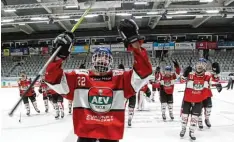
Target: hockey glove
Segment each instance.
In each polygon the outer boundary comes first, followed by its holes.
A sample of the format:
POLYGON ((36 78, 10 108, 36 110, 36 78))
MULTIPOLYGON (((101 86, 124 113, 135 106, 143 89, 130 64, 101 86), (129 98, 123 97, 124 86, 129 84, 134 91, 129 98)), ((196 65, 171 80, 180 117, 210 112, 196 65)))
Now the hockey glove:
POLYGON ((216 88, 219 93, 222 91, 222 85, 220 83, 216 85, 216 88))
POLYGON ((179 64, 176 59, 175 61, 174 59, 173 64, 174 62, 174 68, 179 68, 179 64))
POLYGON ((217 74, 221 73, 220 72, 220 68, 219 63, 215 62, 213 63, 212 64, 212 71, 217 74))
POLYGON ((62 59, 66 59, 69 55, 71 51, 71 49, 74 39, 74 34, 70 32, 67 31, 57 36, 54 41, 55 46, 54 46, 52 50, 52 55, 55 52, 58 47, 62 46, 62 47, 58 53, 57 56, 58 57, 62 59))
POLYGON ((119 25, 118 27, 118 31, 124 42, 125 47, 128 47, 129 44, 143 39, 138 33, 139 28, 138 27, 136 23, 131 19, 124 19, 122 20, 121 20, 119 25))
POLYGON ((43 93, 41 87, 40 89, 39 87, 38 92, 42 94, 43 93))
POLYGON ((185 68, 183 75, 184 77, 188 77, 189 73, 192 72, 192 68, 193 67, 189 66, 185 68))

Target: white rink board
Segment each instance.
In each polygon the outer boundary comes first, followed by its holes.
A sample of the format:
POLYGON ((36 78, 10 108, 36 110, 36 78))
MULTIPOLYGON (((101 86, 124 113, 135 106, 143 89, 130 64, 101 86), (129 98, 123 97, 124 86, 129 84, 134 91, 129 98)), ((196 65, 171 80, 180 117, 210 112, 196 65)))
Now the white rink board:
MULTIPOLYGON (((21 109, 22 121, 20 124, 19 121, 20 109, 18 109, 13 117, 8 117, 8 113, 19 97, 18 92, 18 88, 11 89, 9 88, 3 88, 0 99, 2 108, 1 112, 2 122, 2 137, 1 142, 76 142, 77 137, 73 133, 72 116, 68 114, 68 107, 66 99, 64 105, 66 114, 64 118, 59 120, 54 120, 54 112, 44 113, 44 106, 41 95, 37 98, 39 107, 42 113, 37 115, 31 105, 31 116, 27 117, 25 114, 25 109, 23 105, 21 109)), ((183 90, 184 86, 178 83, 175 88, 174 97, 174 112, 175 120, 170 122, 168 114, 167 117, 167 122, 163 122, 161 118, 160 105, 158 95, 155 96, 156 102, 147 104, 148 111, 136 111, 133 120, 132 128, 128 128, 126 124, 124 139, 120 142, 152 142, 150 141, 159 142, 184 142, 189 141, 188 128, 184 139, 180 139, 179 134, 181 129, 180 120, 180 109, 183 93, 178 93, 177 90, 183 90)), ((216 90, 213 91, 214 95, 213 100, 213 107, 211 115, 211 120, 212 128, 207 130, 206 126, 203 131, 196 131, 197 142, 206 142, 210 141, 215 142, 234 142, 234 90, 230 91, 224 89, 222 93, 218 94, 216 90)), ((52 108, 51 104, 49 108, 52 108)))

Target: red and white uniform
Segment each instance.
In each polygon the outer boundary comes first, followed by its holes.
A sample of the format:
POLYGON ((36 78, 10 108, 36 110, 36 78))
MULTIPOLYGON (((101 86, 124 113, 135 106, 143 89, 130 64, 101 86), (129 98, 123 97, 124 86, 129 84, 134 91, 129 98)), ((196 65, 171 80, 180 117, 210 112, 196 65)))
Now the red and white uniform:
POLYGON ((194 72, 190 73, 187 79, 187 82, 184 95, 184 101, 189 102, 194 102, 192 103, 201 102, 207 98, 207 94, 208 94, 210 90, 209 87, 210 76, 206 74, 200 76, 198 75, 194 72))
POLYGON ((160 88, 160 81, 162 77, 162 74, 160 72, 156 73, 155 71, 155 75, 153 76, 155 76, 155 80, 152 84, 152 87, 153 89, 160 88))
POLYGON ((170 74, 172 75, 168 76, 167 76, 163 74, 160 81, 160 85, 162 85, 164 90, 166 94, 171 95, 173 94, 174 89, 175 79, 177 79, 180 73, 180 68, 176 68, 176 72, 170 74))
MULTIPOLYGON (((27 79, 23 80, 19 79, 18 84, 20 92, 20 95, 24 94, 24 93, 30 85, 31 84, 31 80, 26 78, 27 79)), ((32 89, 34 88, 30 89, 30 91, 26 94, 24 95, 27 96, 33 96, 34 90, 32 89)))
POLYGON ((57 92, 52 89, 50 88, 52 87, 48 87, 47 94, 47 95, 51 95, 58 94, 57 92))
POLYGON ((143 86, 140 90, 138 94, 138 109, 140 110, 144 110, 145 109, 145 105, 146 93, 148 89, 148 84, 147 84, 143 86))
POLYGON ((125 99, 130 97, 134 95, 148 80, 149 82, 149 77, 152 73, 152 68, 148 58, 146 50, 144 48, 138 49, 132 48, 134 55, 134 59, 135 61, 133 66, 134 70, 127 71, 113 70, 109 72, 104 76, 97 76, 90 70, 76 70, 70 73, 65 73, 61 68, 62 60, 58 60, 50 63, 46 70, 45 80, 49 83, 48 86, 60 94, 65 94, 66 99, 73 100, 73 122, 75 134, 76 134, 80 137, 103 139, 117 140, 122 139, 124 130, 124 121, 125 99))
POLYGON ((212 87, 215 87, 217 83, 218 85, 220 80, 220 79, 219 75, 213 74, 209 72, 205 73, 210 76, 209 84, 211 84, 209 86, 209 91, 207 91, 207 97, 212 97, 212 95, 213 97, 212 92, 210 88, 212 87))
POLYGON ((40 82, 42 83, 40 84, 39 89, 43 90, 42 91, 43 96, 47 96, 48 93, 47 93, 49 89, 48 85, 44 82, 40 82))

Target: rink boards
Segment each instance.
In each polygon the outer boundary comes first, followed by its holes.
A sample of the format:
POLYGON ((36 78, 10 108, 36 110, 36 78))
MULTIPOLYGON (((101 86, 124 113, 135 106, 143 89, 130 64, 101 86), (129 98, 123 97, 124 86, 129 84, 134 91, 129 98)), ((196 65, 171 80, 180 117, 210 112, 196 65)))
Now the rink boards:
MULTIPOLYGON (((54 118, 54 112, 50 109, 50 113, 44 113, 44 106, 41 94, 37 98, 39 107, 41 111, 41 114, 36 114, 31 105, 31 116, 27 117, 25 114, 25 110, 23 105, 17 110, 14 116, 10 118, 7 114, 19 97, 18 88, 3 88, 5 94, 1 94, 2 108, 1 112, 2 116, 2 137, 1 142, 11 142, 15 141, 20 142, 65 142, 75 142, 77 138, 73 133, 72 116, 68 114, 68 105, 66 99, 64 105, 66 114, 64 119, 56 120, 54 118), (19 123, 20 113, 21 112, 22 123, 19 123)), ((177 83, 174 93, 174 111, 175 121, 169 121, 168 108, 167 111, 167 122, 162 122, 161 116, 159 99, 158 95, 155 95, 156 103, 147 103, 146 109, 143 111, 138 111, 136 109, 131 129, 126 126, 124 138, 121 142, 137 142, 148 141, 181 142, 189 140, 187 132, 184 139, 179 139, 179 132, 181 128, 180 119, 180 110, 183 93, 179 93, 185 86, 177 83)), ((211 117, 212 128, 210 129, 205 128, 203 131, 196 131, 197 141, 202 142, 212 141, 213 142, 233 142, 234 136, 234 91, 228 91, 224 89, 220 94, 215 90, 213 90, 214 95, 213 100, 213 107, 211 117)), ((51 104, 50 108, 52 108, 51 104)))

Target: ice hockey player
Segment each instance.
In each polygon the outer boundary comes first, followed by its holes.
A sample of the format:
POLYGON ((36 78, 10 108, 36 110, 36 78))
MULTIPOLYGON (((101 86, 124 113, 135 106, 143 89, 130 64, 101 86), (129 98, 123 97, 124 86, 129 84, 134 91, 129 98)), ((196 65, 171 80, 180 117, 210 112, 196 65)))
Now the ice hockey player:
POLYGON ((145 110, 145 104, 146 100, 148 102, 150 102, 150 98, 151 92, 148 86, 148 84, 145 84, 140 90, 138 93, 138 107, 137 107, 139 111, 141 111, 145 110))
POLYGON ((39 88, 38 91, 40 93, 43 95, 43 99, 45 107, 45 112, 47 113, 49 109, 49 108, 48 99, 52 105, 53 107, 54 105, 52 99, 52 95, 48 95, 48 89, 49 89, 47 85, 44 80, 44 76, 43 76, 40 82, 39 88))
MULTIPOLYGON (((73 113, 72 112, 72 100, 68 100, 68 101, 69 114, 73 113)), ((85 69, 86 68, 84 63, 82 63, 79 67, 79 69, 85 69)))
MULTIPOLYGON (((33 87, 30 91, 29 89, 29 92, 23 96, 23 102, 25 105, 25 106, 27 113, 25 114, 29 116, 30 114, 30 110, 29 99, 30 99, 32 104, 34 108, 37 113, 40 113, 40 111, 37 106, 36 98, 36 94, 34 90, 33 91, 33 87)), ((21 97, 30 85, 31 84, 31 80, 29 77, 28 79, 25 71, 21 71, 20 73, 20 77, 18 81, 18 84, 20 92, 20 95, 21 97)))
MULTIPOLYGON (((192 72, 192 68, 193 67, 189 66, 185 69, 183 74, 183 78, 187 80, 186 82, 186 86, 184 94, 182 109, 182 116, 181 114, 182 120, 182 129, 180 133, 180 137, 184 137, 189 116, 190 114, 191 116, 189 132, 189 135, 192 140, 196 140, 196 138, 194 134, 198 120, 199 115, 201 114, 202 106, 202 102, 207 96, 207 92, 209 92, 210 78, 210 76, 205 74, 206 70, 207 63, 206 59, 202 58, 200 58, 196 64, 195 67, 195 72, 192 72)), ((220 87, 216 85, 217 90, 220 91, 220 87)))
POLYGON ((160 81, 162 77, 162 74, 160 72, 160 67, 159 66, 157 67, 156 68, 154 76, 154 80, 150 80, 152 81, 150 82, 152 85, 152 93, 151 98, 152 102, 155 102, 155 96, 156 92, 159 92, 160 90, 160 81))
MULTIPOLYGON (((128 126, 131 127, 132 125, 132 120, 134 115, 134 111, 136 103, 136 95, 132 95, 126 102, 125 104, 127 104, 128 101, 128 126)), ((125 71, 125 68, 123 64, 119 64, 118 67, 119 70, 125 71)))
POLYGON ((68 102, 69 114, 73 113, 72 112, 72 100, 68 100, 68 102))
POLYGON ((138 35, 138 28, 135 22, 131 20, 125 19, 120 21, 118 28, 121 36, 124 40, 125 44, 129 44, 127 50, 133 52, 134 60, 135 61, 133 66, 134 70, 124 71, 116 70, 112 70, 111 67, 113 60, 112 54, 110 50, 106 48, 97 48, 92 55, 92 65, 91 69, 84 72, 77 70, 70 73, 64 73, 61 68, 62 62, 70 55, 69 49, 74 41, 74 35, 69 32, 61 33, 55 40, 55 49, 60 46, 62 47, 54 61, 49 64, 46 70, 46 74, 45 79, 54 90, 68 99, 73 100, 73 121, 75 134, 78 136, 77 142, 93 142, 98 139, 101 142, 118 142, 123 137, 124 127, 124 120, 125 98, 129 98, 143 86, 140 85, 149 80, 148 76, 152 74, 152 68, 147 55, 147 51, 143 48, 141 46, 143 42, 142 38, 138 35))
POLYGON ((64 116, 64 108, 63 101, 63 97, 55 91, 49 86, 48 92, 47 90, 49 96, 51 95, 52 97, 53 105, 56 112, 55 117, 55 119, 59 119, 60 115, 62 119, 64 116))
POLYGON ((173 110, 173 98, 174 84, 175 80, 179 77, 180 72, 180 68, 178 62, 175 60, 174 62, 173 60, 175 71, 176 72, 172 71, 172 66, 166 66, 163 73, 161 73, 162 75, 160 82, 160 99, 161 105, 162 117, 165 122, 166 119, 166 108, 168 105, 169 114, 172 121, 174 119, 173 110))
MULTIPOLYGON (((204 108, 205 122, 206 125, 209 129, 211 126, 210 119, 209 119, 211 114, 212 104, 212 92, 211 88, 215 86, 220 88, 221 89, 222 89, 222 87, 220 83, 219 84, 220 77, 219 79, 220 69, 219 63, 215 62, 213 63, 212 64, 212 70, 213 71, 204 73, 210 76, 209 85, 210 83, 210 85, 208 89, 208 92, 205 94, 207 95, 205 99, 202 103, 202 107, 204 108)), ((200 129, 203 129, 202 116, 202 112, 201 110, 201 115, 199 116, 198 125, 200 129)), ((220 92, 223 90, 219 90, 217 90, 220 92)))

